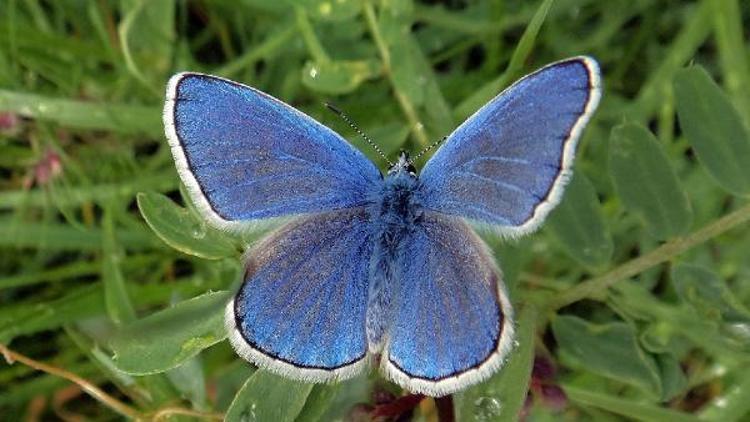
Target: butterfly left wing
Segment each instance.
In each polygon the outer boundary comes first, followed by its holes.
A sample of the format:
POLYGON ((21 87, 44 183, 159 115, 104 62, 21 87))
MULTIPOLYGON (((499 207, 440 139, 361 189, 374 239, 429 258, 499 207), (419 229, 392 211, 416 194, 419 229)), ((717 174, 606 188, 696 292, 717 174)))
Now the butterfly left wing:
POLYGON ((318 382, 348 378, 357 374, 365 365, 368 348, 365 330, 365 320, 368 288, 367 281, 372 246, 366 211, 360 207, 301 217, 283 226, 253 247, 247 255, 245 278, 239 292, 226 308, 225 320, 231 343, 240 356, 264 368, 293 379, 318 382))
POLYGON ((516 236, 530 232, 537 228, 548 214, 558 203, 571 172, 576 144, 584 127, 597 107, 600 97, 600 79, 598 66, 592 58, 577 57, 549 65, 521 79, 496 97, 455 130, 425 166, 420 176, 423 188, 424 206, 435 211, 464 217, 493 226, 502 234, 516 236))
POLYGON ((426 212, 409 237, 405 241, 400 259, 401 273, 397 275, 392 298, 391 319, 380 367, 386 376, 409 391, 438 396, 449 394, 488 378, 503 362, 513 343, 512 309, 503 285, 501 274, 485 244, 466 223, 455 217, 426 212))
POLYGON ((218 228, 240 229, 250 221, 297 214, 321 212, 358 206, 367 201, 370 189, 380 184, 381 174, 373 163, 336 133, 294 108, 256 89, 218 77, 196 73, 180 73, 169 79, 163 116, 166 133, 179 174, 197 208, 208 221, 218 228))

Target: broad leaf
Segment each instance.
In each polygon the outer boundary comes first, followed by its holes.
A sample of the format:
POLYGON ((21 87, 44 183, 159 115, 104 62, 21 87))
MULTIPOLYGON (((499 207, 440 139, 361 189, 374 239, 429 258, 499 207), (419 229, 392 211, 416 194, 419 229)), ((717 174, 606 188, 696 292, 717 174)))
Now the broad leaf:
POLYGON ((163 372, 178 366, 202 350, 224 339, 226 335, 224 324, 224 307, 229 297, 228 292, 213 292, 185 301, 126 326, 115 335, 110 344, 115 354, 114 361, 119 369, 129 374, 140 375, 163 372))
POLYGON ((616 414, 624 416, 629 420, 635 420, 653 422, 673 421, 688 422, 698 422, 702 420, 690 414, 658 406, 624 398, 617 396, 611 395, 601 391, 591 391, 569 385, 564 385, 563 388, 570 400, 585 406, 591 406, 603 409, 616 414))
POLYGON ((186 254, 208 259, 218 259, 237 255, 237 249, 234 245, 226 236, 210 227, 197 216, 191 213, 186 209, 180 207, 163 194, 153 193, 138 193, 137 198, 138 207, 147 223, 156 234, 166 243, 172 247, 186 254))
POLYGON ((379 75, 381 71, 379 63, 372 61, 358 60, 360 61, 324 61, 319 63, 310 61, 306 63, 302 71, 302 81, 308 88, 322 93, 331 94, 343 94, 352 92, 363 82, 379 75))
POLYGON ((620 197, 627 208, 642 218, 653 236, 661 240, 684 234, 689 228, 692 221, 692 211, 687 195, 680 184, 665 152, 654 136, 647 129, 637 124, 629 123, 615 127, 610 138, 609 155, 609 165, 612 179, 620 197))
POLYGON ((577 172, 566 188, 563 200, 554 211, 550 214, 547 226, 556 239, 561 243, 565 251, 572 257, 581 263, 589 267, 601 267, 608 263, 613 251, 613 242, 603 220, 601 209, 595 190, 583 173, 577 172))
POLYGON ((662 387, 658 368, 653 358, 642 350, 638 344, 635 330, 626 323, 614 322, 603 324, 593 324, 574 316, 556 316, 552 323, 552 329, 559 346, 558 352, 564 361, 581 369, 637 386, 647 394, 658 397, 662 396, 662 387))
POLYGON ((308 396, 313 388, 313 384, 293 381, 272 374, 266 371, 257 370, 248 380, 236 395, 225 416, 225 421, 230 422, 262 421, 293 422, 303 408, 308 396))
POLYGON ((734 295, 725 283, 713 272, 703 267, 690 264, 680 264, 673 269, 671 275, 675 288, 682 299, 691 305, 704 316, 713 319, 723 319, 728 322, 750 323, 750 312, 734 295))
POLYGON ((726 96, 703 68, 698 65, 677 72, 674 82, 677 111, 681 128, 700 161, 717 182, 725 189, 733 194, 742 195, 750 194, 750 172, 747 167, 750 162, 750 136, 738 113, 726 96))

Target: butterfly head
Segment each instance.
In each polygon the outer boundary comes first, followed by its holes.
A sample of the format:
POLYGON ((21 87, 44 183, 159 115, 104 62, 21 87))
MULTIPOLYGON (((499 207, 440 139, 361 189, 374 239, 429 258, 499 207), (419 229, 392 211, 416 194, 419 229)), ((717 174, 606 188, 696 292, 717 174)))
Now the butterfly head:
POLYGON ((416 169, 413 164, 412 160, 410 159, 409 154, 405 150, 401 150, 398 161, 391 165, 388 170, 388 175, 395 175, 401 173, 405 173, 411 176, 416 177, 416 169))

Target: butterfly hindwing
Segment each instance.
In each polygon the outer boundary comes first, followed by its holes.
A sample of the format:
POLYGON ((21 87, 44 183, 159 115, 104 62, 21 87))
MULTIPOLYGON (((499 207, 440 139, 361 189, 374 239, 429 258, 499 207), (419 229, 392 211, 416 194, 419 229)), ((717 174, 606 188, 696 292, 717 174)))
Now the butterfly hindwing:
POLYGON ((501 364, 511 347, 513 336, 512 310, 501 279, 501 275, 484 243, 466 223, 457 218, 426 212, 404 245, 399 264, 401 271, 395 281, 392 318, 381 363, 381 367, 386 376, 410 391, 435 396, 448 394, 489 377, 501 364))
POLYGON ((494 226, 501 234, 516 236, 535 230, 550 211, 559 201, 565 184, 570 176, 577 139, 600 100, 600 79, 598 66, 592 58, 576 57, 549 65, 521 79, 488 103, 453 132, 424 168, 420 177, 424 187, 425 206, 433 210, 463 217, 494 226))
POLYGON ((295 214, 318 212, 357 206, 364 202, 370 189, 382 179, 379 171, 367 158, 334 132, 301 112, 266 94, 247 86, 218 77, 195 73, 183 73, 173 76, 168 85, 164 113, 164 124, 179 174, 202 214, 217 227, 230 229, 241 227, 249 221, 295 214))
POLYGON ((280 228, 253 247, 247 255, 245 278, 241 288, 227 308, 226 320, 231 342, 240 355, 262 367, 292 378, 308 381, 324 381, 347 378, 354 375, 363 367, 368 349, 365 331, 365 319, 367 300, 367 280, 372 247, 365 211, 360 207, 303 217, 280 228))

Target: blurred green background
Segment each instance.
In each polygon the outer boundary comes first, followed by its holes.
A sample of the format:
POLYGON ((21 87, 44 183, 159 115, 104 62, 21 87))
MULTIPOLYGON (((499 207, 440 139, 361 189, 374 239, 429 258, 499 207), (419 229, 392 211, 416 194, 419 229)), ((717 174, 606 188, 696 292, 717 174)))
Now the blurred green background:
POLYGON ((371 420, 447 420, 445 407, 453 403, 458 421, 553 420, 750 421, 750 207, 747 200, 750 193, 750 6, 745 0, 544 0, 452 0, 447 2, 399 0, 82 1, 0 0, 0 344, 8 362, 0 363, 0 420, 187 420, 286 421, 371 420), (403 393, 373 372, 342 384, 318 386, 287 381, 255 369, 234 355, 222 328, 222 307, 239 278, 241 252, 260 232, 231 236, 207 228, 184 198, 163 133, 161 114, 165 81, 176 71, 193 70, 224 76, 255 86, 301 109, 341 133, 383 168, 384 163, 344 122, 321 105, 329 100, 350 115, 391 157, 401 147, 414 151, 450 133, 461 121, 520 76, 550 62, 581 54, 593 55, 602 65, 605 98, 580 142, 574 178, 562 203, 538 233, 513 243, 486 236, 499 258, 519 317, 517 346, 506 367, 490 380, 438 403, 427 398, 414 408, 392 400, 403 393))

